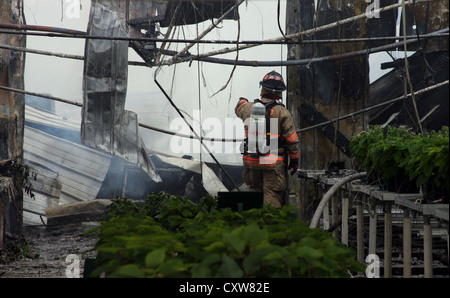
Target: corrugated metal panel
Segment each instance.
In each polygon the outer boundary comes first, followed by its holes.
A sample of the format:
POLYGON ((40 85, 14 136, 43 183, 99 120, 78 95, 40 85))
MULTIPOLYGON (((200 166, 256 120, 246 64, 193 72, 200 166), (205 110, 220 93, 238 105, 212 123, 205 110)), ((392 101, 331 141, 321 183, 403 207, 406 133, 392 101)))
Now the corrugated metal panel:
POLYGON ((110 164, 110 157, 100 151, 84 146, 73 143, 63 139, 57 138, 44 132, 26 126, 25 132, 24 155, 25 161, 39 164, 59 174, 62 184, 60 204, 64 204, 94 199, 102 183, 110 164))
POLYGON ((32 180, 34 199, 24 192, 23 212, 23 225, 41 225, 43 221, 46 224, 45 210, 49 207, 58 205, 61 192, 61 182, 57 174, 39 165, 33 164, 33 167, 38 173, 36 180, 32 180))
POLYGON ((71 131, 79 133, 80 127, 80 123, 49 112, 26 104, 25 121, 34 123, 38 123, 53 127, 71 131))
MULTIPOLYGON (((57 174, 62 184, 61 188, 60 205, 81 201, 94 200, 102 184, 111 163, 111 155, 85 145, 79 144, 47 133, 41 130, 25 125, 24 150, 24 159, 31 167, 44 168, 57 174)), ((26 119, 27 123, 39 123, 46 127, 60 128, 70 132, 76 130, 76 122, 67 121, 56 115, 49 113, 27 106, 26 111, 26 119)))

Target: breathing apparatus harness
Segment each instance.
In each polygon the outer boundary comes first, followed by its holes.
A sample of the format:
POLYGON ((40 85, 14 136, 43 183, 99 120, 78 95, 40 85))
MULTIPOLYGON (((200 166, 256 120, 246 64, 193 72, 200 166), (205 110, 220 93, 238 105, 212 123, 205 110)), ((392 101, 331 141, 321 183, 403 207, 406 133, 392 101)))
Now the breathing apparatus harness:
MULTIPOLYGON (((279 105, 283 106, 285 105, 278 100, 274 100, 266 103, 259 99, 255 99, 251 109, 250 121, 248 129, 248 136, 244 139, 243 148, 241 146, 241 153, 255 157, 266 156, 268 155, 273 144, 271 146, 271 123, 270 118, 273 106, 279 105), (265 135, 265 143, 264 140, 263 135, 265 135), (261 141, 265 144, 260 144, 261 141)), ((285 142, 278 136, 277 151, 278 155, 278 148, 285 148, 285 142)))

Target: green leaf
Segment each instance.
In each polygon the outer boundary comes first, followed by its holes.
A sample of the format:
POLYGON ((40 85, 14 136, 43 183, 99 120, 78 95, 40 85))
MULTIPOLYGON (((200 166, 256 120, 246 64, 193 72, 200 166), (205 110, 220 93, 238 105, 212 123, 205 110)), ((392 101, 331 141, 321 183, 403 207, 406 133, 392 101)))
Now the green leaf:
POLYGON ((225 243, 233 248, 237 253, 241 254, 243 253, 245 249, 246 243, 236 235, 235 235, 231 233, 225 233, 223 236, 225 243))
POLYGON ((224 242, 222 241, 216 241, 212 243, 205 247, 204 246, 204 251, 209 252, 219 251, 223 251, 224 250, 226 246, 224 242))
POLYGON ((225 254, 223 254, 222 257, 222 264, 220 267, 219 271, 221 276, 219 277, 228 278, 241 278, 244 276, 244 272, 236 262, 236 261, 229 257, 225 254))
POLYGON ((315 249, 311 247, 306 246, 302 246, 297 248, 296 253, 299 257, 302 257, 306 259, 315 259, 323 257, 323 252, 317 249, 315 249))
POLYGON ((147 254, 147 255, 145 258, 145 265, 148 267, 155 267, 163 263, 165 259, 165 252, 166 252, 165 248, 159 248, 147 254))
POLYGON ((244 270, 247 277, 251 276, 257 273, 257 272, 260 268, 263 262, 263 258, 272 251, 273 248, 270 246, 267 246, 256 249, 245 257, 242 263, 243 267, 244 270))
POLYGON ((221 254, 215 253, 209 255, 205 258, 198 264, 193 267, 193 272, 192 277, 197 278, 207 278, 214 277, 214 272, 213 268, 215 267, 217 271, 218 266, 214 266, 214 264, 217 264, 221 262, 222 258, 221 254))
POLYGON ((118 268, 115 272, 108 276, 108 277, 115 278, 144 278, 145 276, 143 272, 137 265, 133 264, 128 264, 118 268))
POLYGON ((178 259, 172 258, 163 263, 159 267, 163 278, 164 277, 173 277, 180 273, 184 272, 189 269, 190 265, 186 264, 180 259, 178 259))
POLYGON ((265 230, 260 229, 257 224, 253 223, 243 229, 242 232, 242 238, 247 240, 251 246, 254 246, 265 240, 268 240, 268 232, 265 230))
POLYGON ((278 260, 282 258, 283 258, 283 254, 279 251, 274 251, 266 255, 263 259, 266 261, 271 261, 278 260))

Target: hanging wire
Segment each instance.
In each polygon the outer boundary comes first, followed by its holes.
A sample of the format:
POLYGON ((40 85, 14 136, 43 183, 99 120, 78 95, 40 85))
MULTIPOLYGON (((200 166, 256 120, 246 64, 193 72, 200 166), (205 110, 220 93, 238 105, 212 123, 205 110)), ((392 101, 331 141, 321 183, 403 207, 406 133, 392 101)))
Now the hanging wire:
MULTIPOLYGON (((344 61, 340 60, 338 61, 339 65, 339 75, 338 80, 339 80, 338 84, 337 99, 337 109, 336 114, 337 112, 336 118, 339 118, 340 113, 340 109, 341 93, 342 88, 343 66, 343 62, 344 61)), ((340 122, 337 122, 335 126, 334 137, 333 143, 336 144, 337 137, 339 128, 340 126, 340 122)), ((341 36, 341 26, 339 25, 337 26, 338 32, 338 40, 340 40, 341 36)), ((343 50, 343 46, 340 42, 339 45, 339 54, 342 54, 343 50)), ((331 156, 333 156, 336 150, 336 146, 332 146, 332 151, 331 156)), ((338 157, 338 161, 340 161, 340 151, 341 150, 337 151, 338 157)), ((336 10, 336 19, 339 20, 338 12, 336 10)), ((330 158, 328 166, 330 166, 332 162, 332 158, 331 160, 330 158)))
POLYGON ((407 54, 407 42, 405 37, 406 35, 406 14, 405 10, 406 10, 405 0, 402 0, 402 15, 403 37, 403 41, 405 60, 405 68, 406 76, 410 91, 411 91, 412 101, 414 108, 415 113, 417 120, 417 124, 421 133, 424 134, 423 130, 416 102, 414 91, 409 72, 409 64, 407 54))
MULTIPOLYGON (((335 122, 361 114, 372 110, 377 109, 398 101, 403 100, 404 96, 401 96, 382 103, 353 112, 325 122, 310 126, 301 129, 297 129, 298 134, 324 126, 329 124, 335 122)), ((10 87, 4 86, 0 86, 0 90, 4 90, 23 94, 27 94, 49 99, 81 107, 84 105, 78 102, 68 100, 47 95, 42 93, 32 92, 10 87)), ((195 138, 195 136, 189 135, 185 135, 178 133, 150 126, 145 124, 139 123, 139 126, 164 133, 181 137, 191 138, 195 138)), ((449 79, 440 83, 422 89, 415 92, 416 95, 425 93, 449 84, 449 79)), ((205 137, 201 140, 213 141, 230 142, 240 142, 244 140, 242 139, 212 138, 205 137)), ((177 108, 177 112, 187 114, 192 120, 192 117, 184 111, 177 108)), ((164 96, 171 98, 164 90, 164 96)), ((161 86, 158 81, 157 85, 161 86)), ((409 93, 408 96, 412 96, 409 93)), ((183 118, 185 118, 183 114, 183 118)))
POLYGON ((236 10, 235 12, 237 16, 237 23, 238 27, 237 32, 237 39, 236 37, 237 44, 236 46, 237 48, 235 60, 232 70, 227 81, 223 87, 222 87, 212 95, 212 97, 224 90, 228 85, 232 78, 238 62, 239 60, 239 45, 238 41, 240 40, 240 30, 241 32, 240 23, 240 18, 239 11, 238 0, 236 0, 236 4, 235 8, 236 10))
MULTIPOLYGON (((403 44, 402 42, 396 42, 394 43, 372 48, 365 50, 353 52, 345 53, 341 55, 335 55, 323 57, 303 59, 282 61, 277 60, 275 61, 249 61, 241 60, 237 61, 237 65, 242 66, 258 67, 275 66, 287 66, 304 65, 307 67, 313 63, 348 58, 360 55, 367 55, 369 54, 396 48, 403 44)), ((47 51, 41 51, 19 47, 15 47, 4 45, 0 45, 0 48, 10 49, 11 50, 28 52, 32 53, 81 60, 85 57, 80 56, 49 52, 47 51)), ((212 63, 235 65, 236 60, 218 58, 208 57, 201 57, 193 55, 185 55, 182 62, 195 60, 199 60, 212 63)), ((420 36, 422 39, 429 38, 433 38, 448 37, 448 28, 431 33, 420 36)), ((151 67, 151 66, 144 62, 129 61, 129 65, 151 67)), ((176 51, 163 50, 164 54, 169 55, 175 55, 176 51)), ((157 68, 159 68, 163 65, 171 65, 174 63, 165 63, 161 61, 157 68)), ((407 44, 413 43, 417 42, 415 38, 407 40, 407 44)), ((185 30, 181 27, 183 34, 185 30)))
MULTIPOLYGON (((420 52, 423 59, 425 65, 427 69, 433 77, 438 73, 432 69, 427 60, 425 54, 424 49, 422 45, 421 39, 419 31, 419 27, 417 26, 416 15, 416 0, 413 0, 413 20, 414 28, 416 32, 417 39, 419 47, 418 51, 420 52)), ((428 24, 429 3, 427 7, 426 19, 428 24)), ((406 32, 403 34, 406 35, 406 32)))
MULTIPOLYGON (((199 118, 198 120, 200 124, 200 127, 202 127, 202 105, 201 96, 200 75, 200 66, 201 62, 197 60, 197 78, 198 94, 198 98, 199 118)), ((202 150, 200 150, 199 155, 200 169, 200 173, 203 184, 203 159, 202 150)), ((197 19, 197 15, 195 12, 196 26, 196 33, 198 37, 199 31, 198 29, 199 25, 197 19)), ((202 135, 202 130, 201 128, 199 132, 200 140, 198 141, 202 142, 203 134, 202 135)), ((200 52, 200 44, 198 43, 196 44, 197 48, 197 54, 201 53, 200 52)), ((207 146, 206 143, 205 146, 207 146)))
POLYGON ((277 7, 277 20, 278 28, 282 36, 286 39, 288 39, 284 33, 284 32, 281 27, 280 18, 281 2, 280 4, 281 0, 278 0, 277 7))

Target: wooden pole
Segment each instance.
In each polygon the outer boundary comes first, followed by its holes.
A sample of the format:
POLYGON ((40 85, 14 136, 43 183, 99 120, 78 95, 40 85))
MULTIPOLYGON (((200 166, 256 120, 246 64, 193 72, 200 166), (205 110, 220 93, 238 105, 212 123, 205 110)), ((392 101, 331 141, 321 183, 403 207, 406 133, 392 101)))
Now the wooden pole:
POLYGON ((376 249, 377 229, 377 217, 376 204, 372 203, 370 207, 370 211, 369 232, 369 246, 368 253, 371 254, 376 254, 376 249))
POLYGON ((384 247, 384 277, 387 278, 391 278, 392 276, 392 222, 391 203, 387 202, 384 206, 385 210, 385 214, 384 247))
POLYGON ((428 216, 424 216, 424 238, 423 242, 424 250, 424 276, 425 278, 429 278, 433 277, 433 273, 432 262, 433 261, 432 254, 432 230, 430 222, 430 217, 428 216))
POLYGON ((329 203, 327 203, 324 205, 322 219, 323 217, 323 230, 328 230, 330 227, 330 222, 329 207, 329 203))
MULTIPOLYGON (((332 205, 331 212, 331 217, 332 225, 334 226, 337 222, 339 219, 338 206, 338 202, 340 198, 340 191, 338 191, 336 195, 332 197, 332 202, 331 200, 332 205)), ((337 237, 337 232, 339 232, 335 229, 333 232, 333 236, 336 237, 337 237)))
POLYGON ((348 245, 348 228, 349 228, 348 224, 349 208, 349 198, 347 197, 343 197, 342 200, 342 224, 341 237, 341 241, 344 245, 348 245))
POLYGON ((357 260, 362 263, 363 263, 365 259, 364 254, 364 219, 362 202, 360 196, 356 201, 356 205, 357 225, 357 260))
POLYGON ((404 212, 403 225, 403 277, 406 278, 410 278, 411 276, 411 256, 412 258, 411 251, 411 224, 410 213, 409 209, 405 208, 403 212, 404 212))

